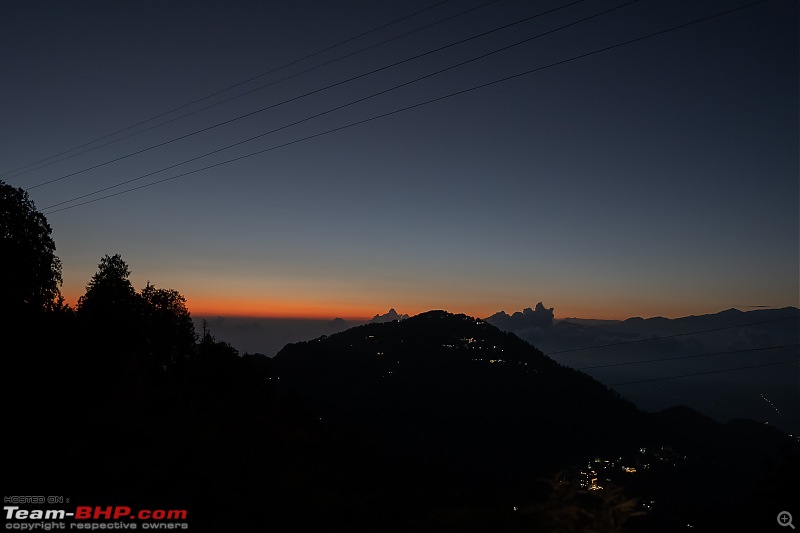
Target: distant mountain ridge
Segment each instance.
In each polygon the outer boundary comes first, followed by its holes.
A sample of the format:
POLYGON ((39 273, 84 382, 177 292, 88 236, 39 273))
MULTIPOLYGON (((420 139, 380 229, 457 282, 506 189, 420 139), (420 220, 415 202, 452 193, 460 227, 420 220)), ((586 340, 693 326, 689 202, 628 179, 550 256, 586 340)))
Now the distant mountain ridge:
POLYGON ((484 319, 505 331, 520 332, 533 328, 548 328, 558 323, 565 323, 587 326, 609 327, 620 331, 668 334, 682 332, 714 327, 723 327, 751 322, 771 320, 794 316, 800 317, 800 309, 791 306, 783 308, 743 311, 733 308, 710 314, 692 315, 672 319, 659 316, 647 318, 631 317, 624 320, 607 320, 580 318, 572 318, 554 319, 554 308, 547 308, 539 301, 534 310, 529 308, 509 314, 504 311, 500 311, 484 319))
POLYGON ((564 317, 566 318, 554 319, 554 323, 562 322, 562 321, 571 323, 576 324, 590 326, 599 326, 616 324, 622 321, 620 320, 588 319, 576 317, 564 317))
MULTIPOLYGON (((533 319, 531 312, 497 313, 486 320, 506 331, 512 332, 553 356, 561 363, 574 368, 583 368, 602 383, 613 384, 643 381, 642 386, 626 386, 621 392, 644 410, 660 410, 682 402, 723 422, 733 418, 749 418, 776 425, 789 433, 800 434, 800 389, 791 366, 768 366, 783 361, 797 360, 800 340, 800 311, 795 306, 778 309, 761 309, 746 311, 730 309, 717 313, 676 318, 655 317, 649 318, 633 317, 622 321, 600 322, 567 319, 550 322, 533 319), (649 380, 683 375, 698 376, 674 381, 667 380, 657 387, 650 385, 649 380), (754 368, 749 371, 726 371, 737 367, 754 368), (649 360, 661 361, 650 365, 649 360)), ((536 309, 546 309, 540 303, 536 309)))
MULTIPOLYGON (((528 424, 557 423, 566 442, 588 432, 594 433, 597 441, 621 442, 631 435, 630 424, 642 424, 646 417, 615 392, 585 374, 561 365, 515 335, 502 331, 485 320, 439 311, 431 311, 400 321, 364 324, 330 336, 288 345, 272 361, 284 380, 319 402, 321 412, 338 419, 381 420, 376 424, 389 426, 387 419, 406 416, 403 411, 425 413, 425 406, 449 406, 443 419, 429 411, 423 417, 427 422, 448 427, 447 418, 471 417, 473 422, 490 426, 500 419, 515 418, 528 424), (472 396, 480 392, 478 401, 472 396)), ((556 440, 559 449, 570 448, 570 443, 556 440)), ((495 433, 492 438, 502 440, 501 433, 495 433)))
POLYGON ((412 493, 423 486, 446 500, 454 495, 484 504, 501 492, 506 503, 529 490, 531 480, 592 458, 631 457, 646 450, 662 449, 684 462, 667 468, 658 467, 640 490, 657 495, 664 510, 655 521, 664 521, 666 528, 683 527, 689 519, 709 527, 724 525, 728 531, 750 531, 761 517, 730 513, 713 519, 733 504, 752 510, 769 504, 759 499, 756 482, 766 462, 780 463, 780 448, 797 450, 797 443, 783 433, 763 424, 742 420, 721 424, 687 407, 676 407, 654 414, 645 413, 592 377, 557 363, 529 343, 481 319, 432 310, 401 321, 365 324, 336 334, 285 346, 271 362, 284 390, 296 392, 319 414, 321 424, 330 430, 345 428, 355 441, 379 452, 384 461, 397 465, 392 480, 412 493), (702 501, 681 500, 680 494, 689 490, 705 494, 702 501))
POLYGON ((409 436, 424 434, 439 443, 436 447, 458 448, 465 458, 483 452, 512 461, 506 473, 512 472, 519 461, 534 463, 545 455, 549 464, 554 456, 571 457, 581 455, 585 435, 590 432, 597 441, 622 444, 622 436, 638 414, 634 406, 585 374, 563 367, 517 336, 503 332, 485 321, 433 310, 401 321, 368 324, 326 337, 286 346, 273 360, 284 384, 295 386, 305 396, 313 398, 325 418, 362 423, 366 421, 378 428, 383 442, 394 448, 399 441, 406 444, 399 448, 425 454, 427 447, 409 436), (558 428, 559 438, 540 439, 536 427, 558 428), (410 423, 416 430, 397 432, 397 427, 409 428, 410 423), (522 453, 538 449, 540 454, 522 453), (472 431, 479 426, 486 431, 472 431))

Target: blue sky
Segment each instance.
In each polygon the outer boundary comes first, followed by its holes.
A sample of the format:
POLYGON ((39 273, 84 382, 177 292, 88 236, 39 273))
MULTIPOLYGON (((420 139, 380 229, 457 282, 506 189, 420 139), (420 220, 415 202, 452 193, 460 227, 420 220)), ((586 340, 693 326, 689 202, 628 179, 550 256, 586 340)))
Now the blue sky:
MULTIPOLYGON (((109 165, 29 190, 32 199, 48 216, 64 268, 64 293, 74 302, 104 254, 120 253, 130 265, 137 289, 149 282, 183 292, 194 314, 367 318, 390 307, 411 314, 437 308, 479 316, 545 303, 560 316, 613 317, 702 314, 732 307, 798 305, 798 41, 796 1, 773 0, 632 44, 165 183, 59 212, 49 212, 47 207, 189 159, 625 3, 586 1, 513 27, 109 165)), ((139 135, 30 172, 8 172, 203 97, 429 6, 435 2, 306 2, 83 2, 11 2, 0 22, 4 83, 0 86, 2 179, 13 185, 28 188, 561 5, 504 0, 139 135)), ((137 185, 236 157, 596 50, 740 6, 747 2, 643 0, 500 53, 131 185, 137 185)), ((448 2, 206 101, 211 104, 482 4, 467 0, 448 2)))

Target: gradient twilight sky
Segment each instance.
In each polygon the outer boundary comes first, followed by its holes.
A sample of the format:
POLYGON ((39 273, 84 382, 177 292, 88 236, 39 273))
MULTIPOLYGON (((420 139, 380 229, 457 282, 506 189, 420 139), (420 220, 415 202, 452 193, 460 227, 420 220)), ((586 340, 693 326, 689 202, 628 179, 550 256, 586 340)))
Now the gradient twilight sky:
MULTIPOLYGON (((558 11, 120 161, 28 190, 38 209, 46 212, 63 266, 63 292, 72 304, 82 294, 102 255, 120 253, 130 266, 138 290, 147 282, 181 291, 193 314, 364 318, 392 307, 408 315, 436 308, 480 317, 544 303, 562 317, 683 316, 751 306, 798 306, 800 192, 798 165, 798 6, 796 0, 773 0, 685 28, 130 193, 57 212, 48 207, 195 157, 625 3, 585 0, 558 11)), ((438 3, 434 0, 243 2, 150 1, 78 2, 12 0, 4 4, 0 25, 1 179, 25 189, 567 3, 503 0, 141 134, 29 172, 8 172, 191 102, 438 3)), ((644 0, 363 102, 99 195, 112 193, 247 154, 552 63, 747 4, 743 1, 644 0)), ((302 71, 477 6, 487 0, 453 0, 162 118, 168 119, 302 71)))

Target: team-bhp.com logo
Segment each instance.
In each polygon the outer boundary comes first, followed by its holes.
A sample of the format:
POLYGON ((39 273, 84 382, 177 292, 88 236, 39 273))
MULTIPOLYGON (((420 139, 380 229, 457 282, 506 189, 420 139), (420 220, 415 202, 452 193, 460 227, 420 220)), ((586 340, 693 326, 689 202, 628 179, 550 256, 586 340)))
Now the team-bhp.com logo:
POLYGON ((24 509, 14 505, 7 505, 3 507, 6 520, 6 529, 32 530, 71 529, 137 529, 137 520, 141 529, 189 529, 186 521, 188 513, 186 509, 146 509, 134 510, 128 506, 76 506, 73 512, 62 509, 24 509), (57 522, 70 519, 71 523, 57 522), (30 521, 41 521, 35 524, 30 521))

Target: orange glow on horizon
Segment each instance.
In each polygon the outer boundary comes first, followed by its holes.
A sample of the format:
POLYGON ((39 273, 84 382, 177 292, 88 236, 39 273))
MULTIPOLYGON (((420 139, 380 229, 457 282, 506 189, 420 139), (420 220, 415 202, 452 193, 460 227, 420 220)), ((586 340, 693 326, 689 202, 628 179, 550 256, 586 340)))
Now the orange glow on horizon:
MULTIPOLYGON (((255 318, 322 319, 341 318, 354 321, 369 320, 377 314, 386 314, 393 305, 366 308, 341 305, 333 303, 296 300, 262 302, 249 300, 226 300, 187 298, 187 306, 193 316, 230 316, 255 318)), ((505 309, 497 307, 488 312, 486 306, 476 312, 465 309, 457 309, 451 306, 444 305, 425 308, 412 308, 400 306, 393 306, 398 314, 407 314, 412 316, 429 311, 441 309, 456 314, 463 314, 481 319, 503 310, 510 314, 523 309, 505 309)), ((640 314, 613 314, 609 312, 589 314, 589 309, 564 309, 561 313, 556 309, 556 319, 571 317, 602 320, 623 320, 640 314)))
POLYGON ((62 296, 64 299, 64 303, 73 309, 76 309, 79 296, 84 294, 82 292, 80 295, 71 293, 67 291, 62 291, 62 296))
POLYGON ((187 298, 187 307, 193 316, 197 317, 208 316, 230 316, 256 318, 320 319, 329 320, 335 318, 342 318, 348 320, 369 320, 378 312, 340 305, 295 300, 273 301, 266 302, 258 300, 238 299, 187 298))
MULTIPOLYGON (((398 313, 412 316, 435 309, 442 309, 456 314, 461 313, 477 318, 485 318, 502 310, 509 314, 523 310, 512 305, 466 305, 462 308, 452 305, 429 306, 425 308, 417 306, 394 305, 390 303, 385 305, 346 304, 324 301, 313 301, 309 299, 290 299, 265 301, 256 299, 207 297, 199 295, 189 295, 185 294, 187 307, 193 317, 209 317, 224 316, 254 318, 271 318, 325 320, 339 318, 355 321, 367 321, 377 314, 385 314, 393 306, 398 313)), ((554 307, 555 319, 574 318, 605 320, 623 320, 633 317, 651 318, 657 316, 676 318, 692 315, 709 314, 720 312, 727 308, 703 309, 645 309, 637 310, 577 305, 573 306, 566 305, 559 307, 556 302, 543 302, 546 307, 554 307)), ((67 304, 75 310, 80 295, 65 291, 63 295, 67 304)), ((523 307, 535 307, 535 302, 523 307)))

